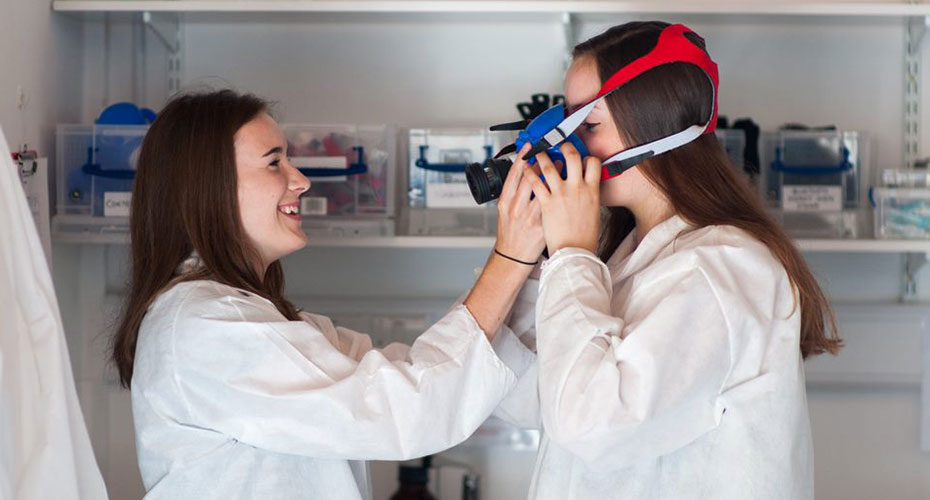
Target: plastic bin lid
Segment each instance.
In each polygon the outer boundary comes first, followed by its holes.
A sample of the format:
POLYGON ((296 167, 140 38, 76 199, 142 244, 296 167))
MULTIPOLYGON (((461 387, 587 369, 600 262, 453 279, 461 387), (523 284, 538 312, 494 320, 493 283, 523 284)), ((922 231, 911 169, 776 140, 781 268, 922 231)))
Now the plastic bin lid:
POLYGON ((153 122, 156 115, 153 111, 147 108, 140 109, 135 104, 127 102, 123 102, 110 105, 102 111, 95 123, 102 125, 145 125, 153 122))
POLYGON ((930 188, 910 187, 877 187, 872 190, 874 197, 879 198, 898 198, 921 199, 930 199, 930 188))

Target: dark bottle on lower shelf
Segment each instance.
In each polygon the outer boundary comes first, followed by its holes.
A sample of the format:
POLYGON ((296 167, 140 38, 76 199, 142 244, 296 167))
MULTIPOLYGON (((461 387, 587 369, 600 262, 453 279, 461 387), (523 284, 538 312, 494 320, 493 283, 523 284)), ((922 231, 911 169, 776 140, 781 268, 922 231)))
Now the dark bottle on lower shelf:
POLYGON ((427 489, 427 485, 429 481, 429 468, 425 466, 409 466, 403 465, 399 467, 398 478, 400 482, 399 488, 390 498, 390 500, 437 500, 427 489))

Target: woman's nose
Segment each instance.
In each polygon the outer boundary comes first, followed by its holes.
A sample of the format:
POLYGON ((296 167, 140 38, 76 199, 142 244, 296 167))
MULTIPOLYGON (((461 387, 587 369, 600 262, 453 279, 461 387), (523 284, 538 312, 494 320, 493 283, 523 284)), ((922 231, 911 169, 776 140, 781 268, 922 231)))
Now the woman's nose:
POLYGON ((310 188, 311 184, 310 180, 298 169, 292 165, 290 165, 292 172, 289 178, 289 189, 296 191, 300 194, 307 191, 310 188))

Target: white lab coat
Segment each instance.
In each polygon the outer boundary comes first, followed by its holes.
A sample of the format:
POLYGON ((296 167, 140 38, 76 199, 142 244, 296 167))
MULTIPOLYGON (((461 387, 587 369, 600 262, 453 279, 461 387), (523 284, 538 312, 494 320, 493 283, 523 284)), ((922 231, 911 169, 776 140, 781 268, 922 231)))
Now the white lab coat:
POLYGON ((57 301, 43 250, 5 139, 0 131, 0 264, 0 499, 33 500, 106 499, 107 493, 91 447, 78 401, 57 301))
POLYGON ((132 386, 132 397, 139 463, 148 499, 280 499, 327 498, 345 500, 371 497, 366 467, 360 460, 403 460, 438 452, 464 441, 486 419, 515 382, 515 375, 495 354, 482 331, 464 306, 456 307, 409 346, 397 344, 374 350, 369 336, 336 326, 326 317, 301 313, 302 321, 287 321, 267 299, 210 280, 179 283, 157 297, 140 327, 132 386))
POLYGON ((727 225, 692 229, 676 215, 651 230, 636 249, 632 234, 605 265, 587 250, 563 249, 545 263, 539 282, 529 281, 515 307, 510 328, 503 328, 495 342, 498 354, 521 375, 518 385, 497 410, 496 415, 529 427, 542 425, 543 433, 529 499, 651 499, 780 500, 813 498, 813 458, 803 367, 799 349, 800 316, 786 272, 765 246, 742 231, 727 225), (536 331, 526 325, 535 300, 536 331))

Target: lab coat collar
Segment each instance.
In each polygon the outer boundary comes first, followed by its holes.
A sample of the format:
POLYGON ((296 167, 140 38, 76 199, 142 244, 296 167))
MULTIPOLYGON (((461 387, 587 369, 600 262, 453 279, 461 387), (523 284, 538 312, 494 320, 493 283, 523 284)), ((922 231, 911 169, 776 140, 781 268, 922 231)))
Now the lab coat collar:
MULTIPOLYGON (((196 251, 192 251, 190 255, 183 261, 178 266, 176 270, 174 283, 180 281, 182 276, 201 270, 204 266, 203 260, 196 251)), ((231 285, 221 284, 232 289, 238 291, 243 297, 256 298, 256 299, 276 307, 272 301, 262 295, 237 287, 231 285)), ((297 308, 299 313, 302 309, 297 308)))
POLYGON ((619 246, 612 256, 608 259, 607 264, 615 283, 622 281, 641 270, 653 262, 657 256, 683 232, 692 226, 677 215, 673 215, 651 229, 637 246, 636 241, 637 229, 634 228, 619 246))
POLYGON ((203 266, 203 262, 199 255, 196 251, 192 251, 190 255, 177 267, 176 272, 178 276, 190 273, 198 270, 203 266))

